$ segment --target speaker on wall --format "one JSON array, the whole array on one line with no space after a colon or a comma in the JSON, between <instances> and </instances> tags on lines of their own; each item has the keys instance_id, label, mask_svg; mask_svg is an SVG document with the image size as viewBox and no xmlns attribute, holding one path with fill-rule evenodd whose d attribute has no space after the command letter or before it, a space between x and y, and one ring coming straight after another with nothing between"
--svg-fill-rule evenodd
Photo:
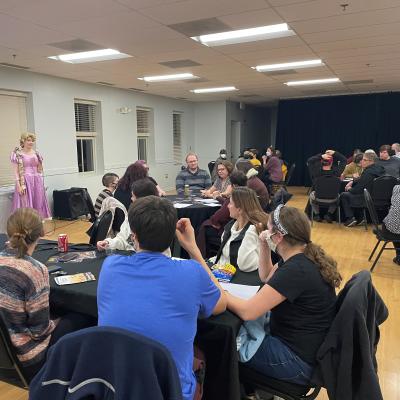
<instances>
[{"instance_id":1,"label":"speaker on wall","mask_svg":"<svg viewBox=\"0 0 400 400\"><path fill-rule=\"evenodd\" d=\"M83 215L87 215L89 211L83 190L80 188L70 188L72 189L60 190L53 190L53 200L54 210L53 214L54 218L67 219L75 219Z\"/></svg>"}]
</instances>

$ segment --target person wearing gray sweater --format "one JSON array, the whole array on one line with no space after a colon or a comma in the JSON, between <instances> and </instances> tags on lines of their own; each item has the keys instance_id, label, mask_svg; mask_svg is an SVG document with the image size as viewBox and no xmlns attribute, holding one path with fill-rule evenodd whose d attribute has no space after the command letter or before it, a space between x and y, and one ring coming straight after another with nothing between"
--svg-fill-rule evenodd
<instances>
[{"instance_id":1,"label":"person wearing gray sweater","mask_svg":"<svg viewBox=\"0 0 400 400\"><path fill-rule=\"evenodd\" d=\"M382 145L379 150L380 150L379 159L376 163L377 164L383 166L385 170L385 174L388 175L398 178L400 177L400 158L396 157L391 157L390 154L391 150L391 146L387 145Z\"/></svg>"}]
</instances>

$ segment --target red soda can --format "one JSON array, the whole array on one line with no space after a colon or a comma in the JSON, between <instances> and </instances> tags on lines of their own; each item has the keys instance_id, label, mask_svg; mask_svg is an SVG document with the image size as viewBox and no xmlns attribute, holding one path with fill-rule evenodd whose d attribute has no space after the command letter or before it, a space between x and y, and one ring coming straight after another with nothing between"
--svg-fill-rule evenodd
<instances>
[{"instance_id":1,"label":"red soda can","mask_svg":"<svg viewBox=\"0 0 400 400\"><path fill-rule=\"evenodd\" d=\"M58 237L58 251L61 252L67 252L68 250L68 238L67 234L59 234Z\"/></svg>"}]
</instances>

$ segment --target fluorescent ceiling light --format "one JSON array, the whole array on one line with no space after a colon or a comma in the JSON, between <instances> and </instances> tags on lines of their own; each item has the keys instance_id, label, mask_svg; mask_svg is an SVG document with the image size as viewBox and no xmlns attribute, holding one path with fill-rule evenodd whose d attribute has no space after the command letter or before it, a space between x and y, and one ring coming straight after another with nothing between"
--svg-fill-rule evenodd
<instances>
[{"instance_id":1,"label":"fluorescent ceiling light","mask_svg":"<svg viewBox=\"0 0 400 400\"><path fill-rule=\"evenodd\" d=\"M295 35L294 31L290 30L286 22L281 24L278 24L239 30L230 31L212 34L190 37L194 40L208 46L216 46L255 41Z\"/></svg>"},{"instance_id":2,"label":"fluorescent ceiling light","mask_svg":"<svg viewBox=\"0 0 400 400\"><path fill-rule=\"evenodd\" d=\"M156 82L161 81L159 82L166 81L177 80L194 79L198 78L198 77L190 73L183 73L179 74L164 75L154 76L147 76L137 79L143 80L147 82Z\"/></svg>"},{"instance_id":3,"label":"fluorescent ceiling light","mask_svg":"<svg viewBox=\"0 0 400 400\"><path fill-rule=\"evenodd\" d=\"M253 68L257 70L257 71L262 72L275 71L279 70L296 69L314 67L318 66L322 66L324 65L321 59L315 59L313 60L299 61L293 62L274 64L264 65L260 65Z\"/></svg>"},{"instance_id":4,"label":"fluorescent ceiling light","mask_svg":"<svg viewBox=\"0 0 400 400\"><path fill-rule=\"evenodd\" d=\"M337 78L328 78L326 79L304 80L305 81L290 81L285 83L285 85L290 86L310 85L322 84L339 83L341 79Z\"/></svg>"},{"instance_id":5,"label":"fluorescent ceiling light","mask_svg":"<svg viewBox=\"0 0 400 400\"><path fill-rule=\"evenodd\" d=\"M109 60L125 58L132 57L129 55L124 53L120 53L119 51L112 49L103 49L99 50L91 51L75 53L61 55L48 57L48 58L60 61L71 63L82 63L102 61Z\"/></svg>"},{"instance_id":6,"label":"fluorescent ceiling light","mask_svg":"<svg viewBox=\"0 0 400 400\"><path fill-rule=\"evenodd\" d=\"M206 93L212 93L221 92L234 91L239 90L232 86L227 86L225 87L219 87L209 88L195 89L190 91L197 94Z\"/></svg>"}]
</instances>

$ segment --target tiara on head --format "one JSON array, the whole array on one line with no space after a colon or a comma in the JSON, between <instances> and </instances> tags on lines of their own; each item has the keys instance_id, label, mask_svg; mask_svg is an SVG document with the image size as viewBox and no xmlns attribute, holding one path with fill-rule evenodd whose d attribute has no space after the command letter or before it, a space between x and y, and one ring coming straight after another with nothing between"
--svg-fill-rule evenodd
<instances>
[{"instance_id":1,"label":"tiara on head","mask_svg":"<svg viewBox=\"0 0 400 400\"><path fill-rule=\"evenodd\" d=\"M274 224L278 230L281 234L286 235L288 234L288 232L281 223L280 220L280 212L282 208L285 205L280 204L274 211L273 214L273 218Z\"/></svg>"}]
</instances>

